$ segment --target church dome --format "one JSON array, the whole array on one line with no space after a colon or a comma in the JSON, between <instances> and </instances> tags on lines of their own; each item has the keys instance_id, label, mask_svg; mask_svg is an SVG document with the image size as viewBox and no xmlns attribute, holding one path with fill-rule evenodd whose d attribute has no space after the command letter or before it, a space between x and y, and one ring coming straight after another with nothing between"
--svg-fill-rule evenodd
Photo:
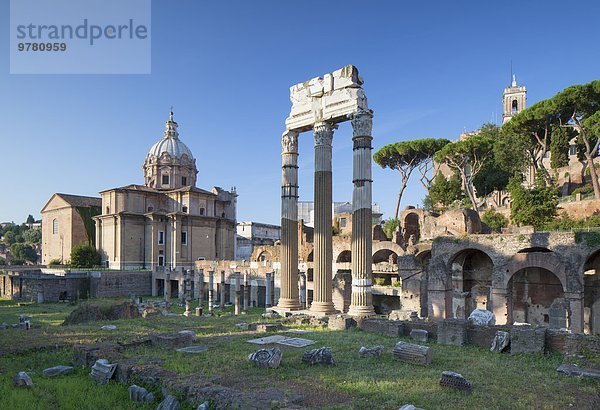
<instances>
[{"instance_id":1,"label":"church dome","mask_svg":"<svg viewBox=\"0 0 600 410\"><path fill-rule=\"evenodd\" d=\"M171 158L181 159L184 154L188 157L189 160L193 160L193 156L191 150L179 139L179 135L177 131L178 124L173 119L173 114L171 111L169 119L166 123L166 126L163 138L154 144L150 149L148 153L148 158L158 158L166 152Z\"/></svg>"},{"instance_id":2,"label":"church dome","mask_svg":"<svg viewBox=\"0 0 600 410\"><path fill-rule=\"evenodd\" d=\"M179 134L177 130L178 124L173 119L173 112L170 112L169 118L166 124L163 138L157 142L150 148L143 165L145 185L152 188L161 189L176 189L188 186L195 186L197 173L196 162L191 151L179 138Z\"/></svg>"}]
</instances>

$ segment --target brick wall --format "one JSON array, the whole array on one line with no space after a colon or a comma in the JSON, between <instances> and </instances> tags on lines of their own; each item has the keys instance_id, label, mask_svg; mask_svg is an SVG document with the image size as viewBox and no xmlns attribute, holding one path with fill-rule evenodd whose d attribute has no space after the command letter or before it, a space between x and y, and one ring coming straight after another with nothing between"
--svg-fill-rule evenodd
<instances>
[{"instance_id":1,"label":"brick wall","mask_svg":"<svg viewBox=\"0 0 600 410\"><path fill-rule=\"evenodd\" d=\"M91 288L93 297L101 298L110 297L119 297L128 296L132 294L140 296L152 295L152 273L147 271L101 271L92 278Z\"/></svg>"}]
</instances>

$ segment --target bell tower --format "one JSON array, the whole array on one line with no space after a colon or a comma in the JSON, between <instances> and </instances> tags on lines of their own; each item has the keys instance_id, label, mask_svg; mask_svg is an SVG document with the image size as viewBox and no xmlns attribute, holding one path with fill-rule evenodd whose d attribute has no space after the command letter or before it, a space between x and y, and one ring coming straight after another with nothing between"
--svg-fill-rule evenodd
<instances>
[{"instance_id":1,"label":"bell tower","mask_svg":"<svg viewBox=\"0 0 600 410\"><path fill-rule=\"evenodd\" d=\"M509 121L512 117L514 115L526 108L526 87L517 85L516 77L513 73L511 86L504 89L503 96L503 124Z\"/></svg>"}]
</instances>

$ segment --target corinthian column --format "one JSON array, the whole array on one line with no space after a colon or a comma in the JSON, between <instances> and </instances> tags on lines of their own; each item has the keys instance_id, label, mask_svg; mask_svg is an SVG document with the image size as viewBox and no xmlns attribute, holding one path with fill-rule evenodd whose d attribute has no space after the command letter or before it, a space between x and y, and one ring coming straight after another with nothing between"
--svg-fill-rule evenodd
<instances>
[{"instance_id":1,"label":"corinthian column","mask_svg":"<svg viewBox=\"0 0 600 410\"><path fill-rule=\"evenodd\" d=\"M298 310L300 307L297 283L298 279L298 225L297 220L298 212L297 208L298 192L298 131L285 131L282 136L282 189L281 196L282 200L281 217L281 292L277 307L289 310Z\"/></svg>"},{"instance_id":2,"label":"corinthian column","mask_svg":"<svg viewBox=\"0 0 600 410\"><path fill-rule=\"evenodd\" d=\"M352 257L351 261L352 273L352 286L351 303L348 313L353 316L366 316L374 314L372 299L372 186L371 172L372 111L361 110L354 115L352 120L353 134L353 182L354 186L352 208L353 206L352 231Z\"/></svg>"},{"instance_id":3,"label":"corinthian column","mask_svg":"<svg viewBox=\"0 0 600 410\"><path fill-rule=\"evenodd\" d=\"M332 300L332 142L334 125L324 122L314 124L315 150L314 197L314 290L311 311L324 315L335 313L335 309Z\"/></svg>"}]
</instances>

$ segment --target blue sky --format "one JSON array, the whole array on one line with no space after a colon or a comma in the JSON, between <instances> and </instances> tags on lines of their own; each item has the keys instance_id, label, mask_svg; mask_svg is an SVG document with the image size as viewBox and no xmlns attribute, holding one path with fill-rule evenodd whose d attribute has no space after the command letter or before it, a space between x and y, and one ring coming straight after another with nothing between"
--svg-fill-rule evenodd
<instances>
[{"instance_id":1,"label":"blue sky","mask_svg":"<svg viewBox=\"0 0 600 410\"><path fill-rule=\"evenodd\" d=\"M374 113L374 149L395 141L424 137L457 138L463 129L472 130L501 114L501 92L509 83L511 59L518 82L528 86L528 104L549 97L571 84L587 82L598 78L600 63L598 48L600 4L594 1L565 3L550 1L433 1L411 2L387 1L239 1L157 0L152 2L152 75L10 75L8 44L9 6L6 0L0 6L0 30L6 38L0 44L0 146L3 180L0 196L0 221L23 222L29 213L39 218L39 212L53 192L92 195L106 189L144 181L141 166L149 147L160 138L172 104L181 138L196 155L199 187L238 187L238 220L280 223L280 138L290 106L289 86L350 64L356 65L365 81L364 88ZM351 200L351 128L345 122L334 135L334 200ZM386 217L393 213L399 182L397 174L374 166L373 201L380 204ZM303 133L300 144L300 200L313 200L313 154L311 134ZM402 205L419 204L424 194L415 178L405 193Z\"/></svg>"}]
</instances>

